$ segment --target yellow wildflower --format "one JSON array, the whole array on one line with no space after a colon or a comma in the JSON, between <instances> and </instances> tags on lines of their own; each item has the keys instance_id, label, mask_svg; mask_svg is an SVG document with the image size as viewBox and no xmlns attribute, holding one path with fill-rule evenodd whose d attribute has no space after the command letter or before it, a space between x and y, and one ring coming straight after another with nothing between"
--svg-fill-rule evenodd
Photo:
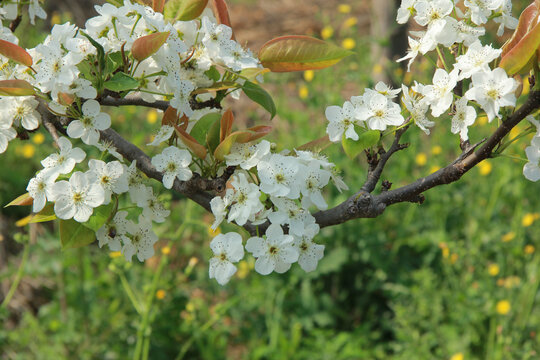
<instances>
[{"instance_id":1,"label":"yellow wildflower","mask_svg":"<svg viewBox=\"0 0 540 360\"><path fill-rule=\"evenodd\" d=\"M460 352L455 354L450 357L450 360L464 360L464 356L463 353Z\"/></svg>"},{"instance_id":2,"label":"yellow wildflower","mask_svg":"<svg viewBox=\"0 0 540 360\"><path fill-rule=\"evenodd\" d=\"M305 80L305 81L310 82L313 80L314 76L314 71L312 70L306 70L305 72L304 70L303 76Z\"/></svg>"},{"instance_id":3,"label":"yellow wildflower","mask_svg":"<svg viewBox=\"0 0 540 360\"><path fill-rule=\"evenodd\" d=\"M350 50L355 48L356 44L355 40L352 38L345 38L342 42L341 44L344 49Z\"/></svg>"},{"instance_id":4,"label":"yellow wildflower","mask_svg":"<svg viewBox=\"0 0 540 360\"><path fill-rule=\"evenodd\" d=\"M420 166L424 166L427 162L427 157L425 153L421 152L416 155L415 160L416 164Z\"/></svg>"},{"instance_id":5,"label":"yellow wildflower","mask_svg":"<svg viewBox=\"0 0 540 360\"><path fill-rule=\"evenodd\" d=\"M327 39L331 37L332 37L333 33L334 33L334 29L330 26L325 26L321 31L321 37L326 40Z\"/></svg>"},{"instance_id":6,"label":"yellow wildflower","mask_svg":"<svg viewBox=\"0 0 540 360\"><path fill-rule=\"evenodd\" d=\"M157 122L158 118L158 114L156 110L149 110L147 114L147 121L149 124L153 124Z\"/></svg>"},{"instance_id":7,"label":"yellow wildflower","mask_svg":"<svg viewBox=\"0 0 540 360\"><path fill-rule=\"evenodd\" d=\"M438 145L432 147L431 151L433 155L438 155L442 153L442 147Z\"/></svg>"},{"instance_id":8,"label":"yellow wildflower","mask_svg":"<svg viewBox=\"0 0 540 360\"><path fill-rule=\"evenodd\" d=\"M478 164L480 174L483 176L486 176L491 173L492 169L492 167L491 163L486 160L484 160Z\"/></svg>"},{"instance_id":9,"label":"yellow wildflower","mask_svg":"<svg viewBox=\"0 0 540 360\"><path fill-rule=\"evenodd\" d=\"M308 97L309 93L309 91L307 87L303 85L299 87L298 93L300 98L302 99L306 99Z\"/></svg>"},{"instance_id":10,"label":"yellow wildflower","mask_svg":"<svg viewBox=\"0 0 540 360\"><path fill-rule=\"evenodd\" d=\"M35 148L32 144L28 144L28 143L22 146L22 153L23 157L28 159L33 157L35 153Z\"/></svg>"},{"instance_id":11,"label":"yellow wildflower","mask_svg":"<svg viewBox=\"0 0 540 360\"><path fill-rule=\"evenodd\" d=\"M114 251L109 253L110 258L117 258L122 256L122 253L119 251Z\"/></svg>"},{"instance_id":12,"label":"yellow wildflower","mask_svg":"<svg viewBox=\"0 0 540 360\"><path fill-rule=\"evenodd\" d=\"M512 231L507 233L502 236L501 241L506 242L508 242L514 239L516 235L515 232Z\"/></svg>"},{"instance_id":13,"label":"yellow wildflower","mask_svg":"<svg viewBox=\"0 0 540 360\"><path fill-rule=\"evenodd\" d=\"M341 4L338 6L338 10L340 13L344 13L344 14L352 12L351 11L351 6L348 4Z\"/></svg>"},{"instance_id":14,"label":"yellow wildflower","mask_svg":"<svg viewBox=\"0 0 540 360\"><path fill-rule=\"evenodd\" d=\"M530 245L526 245L524 249L525 254L531 254L535 252L535 248L534 246L529 244Z\"/></svg>"},{"instance_id":15,"label":"yellow wildflower","mask_svg":"<svg viewBox=\"0 0 540 360\"><path fill-rule=\"evenodd\" d=\"M156 294L156 298L160 300L162 300L166 295L166 291L162 289L158 289L160 290L157 290Z\"/></svg>"},{"instance_id":16,"label":"yellow wildflower","mask_svg":"<svg viewBox=\"0 0 540 360\"><path fill-rule=\"evenodd\" d=\"M349 28L355 26L357 24L358 20L356 17L349 17L344 21L343 26L345 28Z\"/></svg>"},{"instance_id":17,"label":"yellow wildflower","mask_svg":"<svg viewBox=\"0 0 540 360\"><path fill-rule=\"evenodd\" d=\"M489 275L494 276L498 275L500 270L498 265L496 264L491 264L489 265L488 266L488 271Z\"/></svg>"},{"instance_id":18,"label":"yellow wildflower","mask_svg":"<svg viewBox=\"0 0 540 360\"><path fill-rule=\"evenodd\" d=\"M540 213L526 213L522 219L522 226L524 227L528 227L532 225L539 217L540 219Z\"/></svg>"},{"instance_id":19,"label":"yellow wildflower","mask_svg":"<svg viewBox=\"0 0 540 360\"><path fill-rule=\"evenodd\" d=\"M171 250L172 249L168 246L166 246L161 249L161 253L164 255L166 255L170 254Z\"/></svg>"},{"instance_id":20,"label":"yellow wildflower","mask_svg":"<svg viewBox=\"0 0 540 360\"><path fill-rule=\"evenodd\" d=\"M32 137L32 141L37 145L39 145L43 143L45 139L45 136L41 133L37 133Z\"/></svg>"},{"instance_id":21,"label":"yellow wildflower","mask_svg":"<svg viewBox=\"0 0 540 360\"><path fill-rule=\"evenodd\" d=\"M505 315L509 313L511 309L511 305L509 301L507 300L502 300L498 302L497 301L496 308L497 313L502 314L500 315Z\"/></svg>"}]
</instances>

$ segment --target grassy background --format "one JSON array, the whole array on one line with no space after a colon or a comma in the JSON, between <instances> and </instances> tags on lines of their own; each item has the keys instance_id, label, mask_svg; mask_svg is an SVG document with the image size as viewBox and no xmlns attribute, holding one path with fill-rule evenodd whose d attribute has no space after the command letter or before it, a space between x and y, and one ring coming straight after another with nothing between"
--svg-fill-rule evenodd
<instances>
[{"instance_id":1,"label":"grassy background","mask_svg":"<svg viewBox=\"0 0 540 360\"><path fill-rule=\"evenodd\" d=\"M502 157L481 163L459 182L428 191L424 205L402 204L393 206L377 219L363 219L323 230L315 240L325 245L325 256L314 273L305 274L296 264L287 274L262 276L253 271L253 260L249 255L240 263L238 273L225 288L207 278L212 216L174 194L162 193L172 211L170 221L155 226L160 239L154 257L143 264L125 262L122 257L94 245L81 249L62 252L54 224L15 229L13 222L27 215L28 208L2 209L4 248L16 253L31 238L22 281L8 308L0 309L0 359L124 359L148 351L149 359L274 359L537 359L540 351L540 312L536 303L540 278L539 234L540 224L539 184L526 181L521 174L523 161ZM275 128L269 139L289 149L325 134L324 108L329 105L341 105L345 99L369 85L372 73L382 71L368 56L370 39L358 36L358 26L348 19L358 15L336 5L332 13L320 15L320 26L334 43L351 45L357 53L335 67L310 74L270 74L264 85L275 96L279 116L272 121ZM449 133L450 120L442 118L429 138L415 128L405 138L412 146L394 157L382 176L398 187L445 165L459 154L459 139ZM0 159L0 169L17 169L3 172L0 178L0 203L4 204L23 192L29 179L49 150L50 137L34 134L26 141L14 141ZM154 111L130 108L112 112L113 126L142 146L160 122ZM346 183L355 190L365 178L365 160L348 161L337 144L325 151L343 172ZM428 81L432 74L428 62L417 64L413 74L405 74L398 68L388 69L395 82ZM268 116L244 100L233 105L240 122L266 123ZM0 280L5 291L14 279L23 251L0 266ZM469 137L476 141L493 131L495 125L479 118ZM27 46L33 46L44 34L21 26ZM522 157L528 138L508 150L511 155ZM337 204L349 195L329 191L327 198L331 204ZM238 231L236 227L224 225L221 232Z\"/></svg>"}]
</instances>

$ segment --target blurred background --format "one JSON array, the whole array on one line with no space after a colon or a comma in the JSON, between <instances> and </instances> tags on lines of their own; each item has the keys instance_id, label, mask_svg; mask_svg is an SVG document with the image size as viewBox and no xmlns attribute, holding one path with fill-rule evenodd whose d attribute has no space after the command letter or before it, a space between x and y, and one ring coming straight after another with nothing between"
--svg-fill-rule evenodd
<instances>
[{"instance_id":1,"label":"blurred background","mask_svg":"<svg viewBox=\"0 0 540 360\"><path fill-rule=\"evenodd\" d=\"M57 226L51 222L18 228L16 221L28 215L29 207L1 208L0 217L0 333L0 359L401 359L405 360L532 359L540 358L540 290L540 184L526 181L522 174L524 151L531 138L524 138L508 150L508 156L482 162L459 182L429 190L424 204L395 204L377 219L361 219L323 230L315 239L325 246L325 256L314 273L304 273L296 264L287 274L262 276L253 270L254 259L247 255L229 285L222 287L208 277L209 243L214 235L209 227L214 218L184 198L159 190L172 211L169 221L154 226L160 238L154 257L144 263L127 263L120 254L95 245L61 252ZM406 50L406 28L395 25L394 1L272 0L230 0L231 21L238 40L256 52L265 41L282 34L309 34L355 51L353 55L332 68L314 72L267 75L264 86L275 99L279 114L271 123L275 130L267 137L281 148L291 148L325 135L325 107L342 103L381 79L395 85L430 81L433 71L429 61L418 61L409 74L393 60ZM450 134L450 120L441 118L429 137L413 128L404 137L412 146L393 157L382 176L398 187L445 166L460 153L458 137ZM50 136L42 131L33 133L27 141L14 140L0 159L0 202L2 206L24 192L28 182L52 148ZM83 27L86 18L95 14L89 1L49 1L49 18L33 27L24 22L17 31L22 45L30 48L42 41L53 24L71 21ZM114 128L142 147L161 122L157 111L131 107L111 111ZM348 160L338 144L324 151L340 167L351 190L360 187L366 175L366 159ZM267 124L270 116L246 98L230 102L239 124ZM488 135L497 126L481 117L469 132L473 143ZM331 207L346 199L352 192L341 194L333 190L326 195ZM513 1L515 17L527 5L527 1ZM502 40L488 35L483 40L500 45ZM238 231L237 227L225 225L218 232ZM14 281L20 281L15 291L8 293Z\"/></svg>"}]
</instances>

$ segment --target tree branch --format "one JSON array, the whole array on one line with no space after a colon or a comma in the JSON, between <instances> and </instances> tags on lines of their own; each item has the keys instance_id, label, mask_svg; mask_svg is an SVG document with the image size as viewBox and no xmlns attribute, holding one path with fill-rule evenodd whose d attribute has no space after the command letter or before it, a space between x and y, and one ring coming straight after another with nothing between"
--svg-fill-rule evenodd
<instances>
[{"instance_id":1,"label":"tree branch","mask_svg":"<svg viewBox=\"0 0 540 360\"><path fill-rule=\"evenodd\" d=\"M165 101L148 102L138 97L115 98L110 96L105 97L99 100L101 105L118 107L121 106L127 106L132 105L158 109L165 111L169 107L169 102Z\"/></svg>"},{"instance_id":2,"label":"tree branch","mask_svg":"<svg viewBox=\"0 0 540 360\"><path fill-rule=\"evenodd\" d=\"M511 130L528 115L540 107L540 91L535 91L530 93L528 100L506 120L497 129L477 151L465 151L466 156L461 156L449 165L425 177L419 179L412 183L391 191L387 191L375 196L362 190L334 208L313 214L318 224L322 227L340 224L352 219L361 218L375 217L383 213L387 206L403 202L415 202L422 203L424 199L422 193L432 188L440 185L449 184L458 180L468 171L480 162L490 157L494 149Z\"/></svg>"}]
</instances>

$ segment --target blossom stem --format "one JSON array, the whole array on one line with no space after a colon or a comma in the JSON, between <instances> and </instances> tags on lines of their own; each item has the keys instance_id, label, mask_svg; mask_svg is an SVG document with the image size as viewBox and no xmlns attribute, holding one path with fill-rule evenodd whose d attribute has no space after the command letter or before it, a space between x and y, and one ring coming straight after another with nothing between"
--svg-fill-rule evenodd
<instances>
[{"instance_id":1,"label":"blossom stem","mask_svg":"<svg viewBox=\"0 0 540 360\"><path fill-rule=\"evenodd\" d=\"M444 67L447 72L449 72L448 69L448 67L445 60L444 55L440 49L440 48L437 44L436 48L438 55L438 56Z\"/></svg>"},{"instance_id":2,"label":"blossom stem","mask_svg":"<svg viewBox=\"0 0 540 360\"><path fill-rule=\"evenodd\" d=\"M28 242L23 251L22 258L17 272L14 280L8 292L1 305L0 304L0 309L7 307L13 296L21 280L24 273L24 269L29 256L29 251L30 247Z\"/></svg>"}]
</instances>

